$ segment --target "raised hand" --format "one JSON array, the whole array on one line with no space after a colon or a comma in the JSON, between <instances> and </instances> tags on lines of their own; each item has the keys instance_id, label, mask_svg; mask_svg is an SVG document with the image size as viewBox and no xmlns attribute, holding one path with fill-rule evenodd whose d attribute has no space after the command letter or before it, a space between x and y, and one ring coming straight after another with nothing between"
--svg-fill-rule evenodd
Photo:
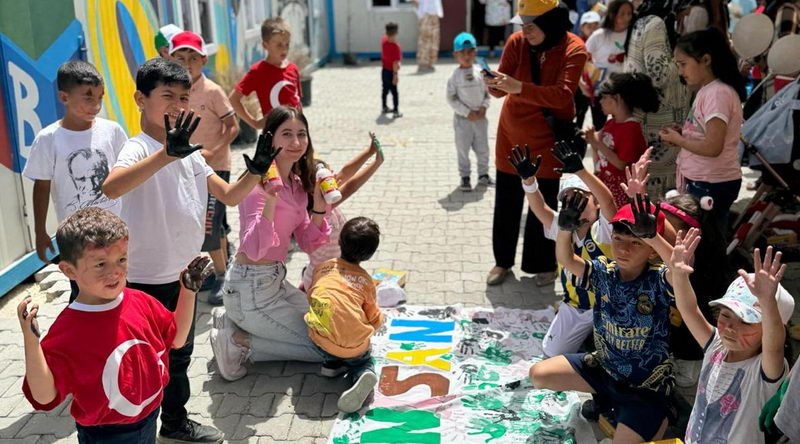
<instances>
[{"instance_id":1,"label":"raised hand","mask_svg":"<svg viewBox=\"0 0 800 444\"><path fill-rule=\"evenodd\" d=\"M31 297L27 297L18 305L17 312L20 324L24 332L26 330L30 330L37 338L40 337L40 332L36 318L38 313L39 308L38 304L32 304L29 311L28 306L31 302Z\"/></svg>"},{"instance_id":2,"label":"raised hand","mask_svg":"<svg viewBox=\"0 0 800 444\"><path fill-rule=\"evenodd\" d=\"M213 271L210 258L205 256L196 256L190 263L182 272L180 276L180 281L183 287L195 293L200 289L204 281Z\"/></svg>"},{"instance_id":3,"label":"raised hand","mask_svg":"<svg viewBox=\"0 0 800 444\"><path fill-rule=\"evenodd\" d=\"M772 246L768 246L762 262L759 248L755 248L753 252L754 268L754 272L752 276L742 269L738 270L748 288L760 301L769 298L774 298L780 281L786 269L786 265L781 263L782 252L778 252L773 255L773 250Z\"/></svg>"},{"instance_id":4,"label":"raised hand","mask_svg":"<svg viewBox=\"0 0 800 444\"><path fill-rule=\"evenodd\" d=\"M384 155L381 143L373 132L368 132L371 140L370 149L375 152L378 156L380 160L384 160Z\"/></svg>"},{"instance_id":5,"label":"raised hand","mask_svg":"<svg viewBox=\"0 0 800 444\"><path fill-rule=\"evenodd\" d=\"M184 158L196 151L202 148L202 144L190 144L189 140L199 124L201 119L200 117L193 119L195 113L190 111L184 120L185 113L182 109L175 122L175 128L170 127L169 116L166 112L164 115L164 122L166 133L166 154L172 157Z\"/></svg>"},{"instance_id":6,"label":"raised hand","mask_svg":"<svg viewBox=\"0 0 800 444\"><path fill-rule=\"evenodd\" d=\"M507 157L509 161L516 170L519 176L524 180L535 176L540 166L541 160L541 155L537 155L535 162L531 162L528 144L524 145L525 150L524 154L518 145L515 145L512 149L511 155Z\"/></svg>"},{"instance_id":7,"label":"raised hand","mask_svg":"<svg viewBox=\"0 0 800 444\"><path fill-rule=\"evenodd\" d=\"M623 189L629 198L635 198L636 194L644 194L647 190L647 185L649 178L648 168L651 162L649 158L652 152L653 148L649 147L642 155L636 163L625 167L626 183L620 183L621 188Z\"/></svg>"},{"instance_id":8,"label":"raised hand","mask_svg":"<svg viewBox=\"0 0 800 444\"><path fill-rule=\"evenodd\" d=\"M257 142L255 154L252 160L247 154L243 154L243 156L247 170L252 174L262 176L266 175L269 168L275 158L282 150L282 148L275 149L272 145L273 135L268 131L264 131L259 137Z\"/></svg>"},{"instance_id":9,"label":"raised hand","mask_svg":"<svg viewBox=\"0 0 800 444\"><path fill-rule=\"evenodd\" d=\"M576 173L584 169L582 156L578 153L570 143L566 141L559 141L551 151L560 162L564 164L564 168L556 168L555 171L559 173Z\"/></svg>"},{"instance_id":10,"label":"raised hand","mask_svg":"<svg viewBox=\"0 0 800 444\"><path fill-rule=\"evenodd\" d=\"M657 233L657 228L658 216L660 212L660 206L652 206L648 194L637 194L635 200L631 198L631 204L634 220L633 224L627 223L628 227L634 236L644 239L649 239L655 237Z\"/></svg>"},{"instance_id":11,"label":"raised hand","mask_svg":"<svg viewBox=\"0 0 800 444\"><path fill-rule=\"evenodd\" d=\"M571 195L565 195L562 199L562 207L559 213L557 224L560 229L566 231L575 231L589 221L580 218L588 203L588 198L581 192L576 192Z\"/></svg>"},{"instance_id":12,"label":"raised hand","mask_svg":"<svg viewBox=\"0 0 800 444\"><path fill-rule=\"evenodd\" d=\"M693 268L694 254L701 239L699 230L695 228L691 228L685 234L682 229L677 233L674 247L670 262L670 267L673 273L679 272L680 273L691 274L694 270Z\"/></svg>"}]
</instances>

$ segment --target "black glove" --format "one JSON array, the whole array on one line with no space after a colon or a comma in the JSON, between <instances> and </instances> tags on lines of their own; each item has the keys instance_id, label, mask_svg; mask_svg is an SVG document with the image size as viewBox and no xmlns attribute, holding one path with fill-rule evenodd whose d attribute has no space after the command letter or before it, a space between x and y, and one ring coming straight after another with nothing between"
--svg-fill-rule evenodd
<instances>
[{"instance_id":1,"label":"black glove","mask_svg":"<svg viewBox=\"0 0 800 444\"><path fill-rule=\"evenodd\" d=\"M509 161L516 170L519 176L524 180L534 176L540 167L541 159L541 155L537 155L535 162L531 162L528 145L526 143L524 155L518 144L512 148L511 156L507 156Z\"/></svg>"},{"instance_id":2,"label":"black glove","mask_svg":"<svg viewBox=\"0 0 800 444\"><path fill-rule=\"evenodd\" d=\"M632 234L638 237L647 239L655 237L657 232L657 223L660 210L660 205L652 206L648 194L642 195L637 193L635 200L631 198L631 206L634 218L634 224L626 223Z\"/></svg>"},{"instance_id":3,"label":"black glove","mask_svg":"<svg viewBox=\"0 0 800 444\"><path fill-rule=\"evenodd\" d=\"M563 140L556 143L555 147L551 151L559 161L564 164L564 168L555 168L554 170L559 173L576 173L584 169L582 156L579 153L569 142Z\"/></svg>"},{"instance_id":4,"label":"black glove","mask_svg":"<svg viewBox=\"0 0 800 444\"><path fill-rule=\"evenodd\" d=\"M171 128L169 121L169 117L167 113L164 114L164 119L166 134L166 154L172 157L184 158L196 151L202 148L202 144L190 144L189 141L193 133L196 129L201 119L200 116L193 120L194 112L190 112L184 121L184 111L182 110L178 116L175 123L175 127Z\"/></svg>"},{"instance_id":5,"label":"black glove","mask_svg":"<svg viewBox=\"0 0 800 444\"><path fill-rule=\"evenodd\" d=\"M572 196L566 195L562 198L562 207L559 213L558 220L558 226L561 230L568 231L575 231L588 222L586 219L581 219L581 216L588 203L588 199L582 192L575 192Z\"/></svg>"},{"instance_id":6,"label":"black glove","mask_svg":"<svg viewBox=\"0 0 800 444\"><path fill-rule=\"evenodd\" d=\"M266 175L269 167L277 155L281 152L282 148L275 149L272 145L273 137L272 133L268 131L264 131L259 137L257 142L256 149L254 156L251 161L250 156L243 154L244 159L247 170L252 174L261 176Z\"/></svg>"},{"instance_id":7,"label":"black glove","mask_svg":"<svg viewBox=\"0 0 800 444\"><path fill-rule=\"evenodd\" d=\"M213 272L213 268L210 264L212 260L208 257L202 256L198 256L191 261L187 268L182 271L180 278L183 287L193 292L199 291L205 279Z\"/></svg>"}]
</instances>

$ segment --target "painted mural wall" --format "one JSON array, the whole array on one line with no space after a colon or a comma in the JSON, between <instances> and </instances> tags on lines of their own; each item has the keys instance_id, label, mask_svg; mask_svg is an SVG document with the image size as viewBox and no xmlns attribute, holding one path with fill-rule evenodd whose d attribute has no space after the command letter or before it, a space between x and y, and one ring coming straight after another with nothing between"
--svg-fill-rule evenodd
<instances>
[{"instance_id":1,"label":"painted mural wall","mask_svg":"<svg viewBox=\"0 0 800 444\"><path fill-rule=\"evenodd\" d=\"M133 99L137 66L156 55L154 39L159 27L171 23L202 34L211 49L206 73L229 90L248 67L263 56L260 37L260 23L274 13L280 14L294 27L293 46L314 61L327 52L326 38L324 1L320 0L30 0L18 2L0 2L0 151L0 189L5 191L0 201L0 297L9 289L8 268L21 259L31 260L30 267L37 269L43 265L35 257L31 259L33 221L31 201L32 182L20 176L36 134L43 128L61 117L64 111L56 99L56 73L59 66L69 59L82 59L93 63L105 79L105 93L102 115L119 123L130 136L140 132L139 113ZM54 235L55 219L49 221L49 232Z\"/></svg>"}]
</instances>

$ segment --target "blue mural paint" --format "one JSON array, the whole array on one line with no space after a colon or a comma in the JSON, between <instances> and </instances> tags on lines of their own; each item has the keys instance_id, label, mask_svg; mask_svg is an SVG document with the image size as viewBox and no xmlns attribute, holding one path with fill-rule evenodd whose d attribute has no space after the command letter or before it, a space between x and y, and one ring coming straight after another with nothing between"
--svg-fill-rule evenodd
<instances>
[{"instance_id":1,"label":"blue mural paint","mask_svg":"<svg viewBox=\"0 0 800 444\"><path fill-rule=\"evenodd\" d=\"M141 43L136 25L127 8L119 1L116 5L116 17L120 32L121 44L131 77L136 78L137 68L146 61L144 50Z\"/></svg>"},{"instance_id":2,"label":"blue mural paint","mask_svg":"<svg viewBox=\"0 0 800 444\"><path fill-rule=\"evenodd\" d=\"M411 320L407 319L393 319L391 323L391 327L403 327L420 328L417 330L390 334L388 339L398 341L415 341L441 343L447 343L452 342L452 335L441 335L441 333L453 332L456 323L452 321Z\"/></svg>"}]
</instances>

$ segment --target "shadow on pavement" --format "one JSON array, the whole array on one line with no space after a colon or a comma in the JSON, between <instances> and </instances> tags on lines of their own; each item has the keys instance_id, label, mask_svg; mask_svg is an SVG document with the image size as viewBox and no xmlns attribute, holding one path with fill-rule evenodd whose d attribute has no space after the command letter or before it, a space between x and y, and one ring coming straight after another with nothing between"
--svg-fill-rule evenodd
<instances>
[{"instance_id":1,"label":"shadow on pavement","mask_svg":"<svg viewBox=\"0 0 800 444\"><path fill-rule=\"evenodd\" d=\"M463 208L467 204L481 201L488 188L485 186L476 186L470 191L461 191L459 187L455 187L448 195L438 200L439 205L448 212L457 211Z\"/></svg>"}]
</instances>

